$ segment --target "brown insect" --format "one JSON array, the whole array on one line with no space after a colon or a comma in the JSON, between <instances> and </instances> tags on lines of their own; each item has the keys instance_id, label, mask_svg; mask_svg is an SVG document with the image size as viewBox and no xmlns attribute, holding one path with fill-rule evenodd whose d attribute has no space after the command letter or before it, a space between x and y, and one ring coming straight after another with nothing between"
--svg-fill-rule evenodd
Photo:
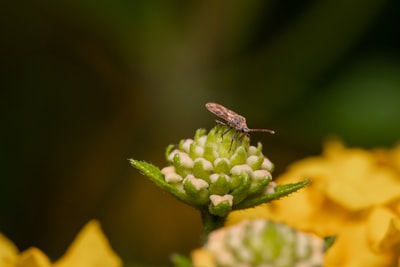
<instances>
[{"instance_id":1,"label":"brown insect","mask_svg":"<svg viewBox=\"0 0 400 267\"><path fill-rule=\"evenodd\" d=\"M206 108L218 117L225 121L216 120L217 124L228 126L229 128L222 133L222 137L231 129L237 130L233 133L231 146L238 132L240 132L243 134L238 138L240 139L246 136L250 137L250 132L267 132L272 134L276 133L272 130L266 129L251 129L247 126L245 117L244 117L229 109L219 104L215 103L206 103Z\"/></svg>"}]
</instances>

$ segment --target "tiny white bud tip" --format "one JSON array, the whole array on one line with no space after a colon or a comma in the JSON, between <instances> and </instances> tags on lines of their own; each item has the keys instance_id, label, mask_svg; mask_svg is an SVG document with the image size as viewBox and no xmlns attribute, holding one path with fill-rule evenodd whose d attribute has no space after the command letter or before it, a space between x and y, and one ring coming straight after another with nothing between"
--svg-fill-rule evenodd
<instances>
[{"instance_id":1,"label":"tiny white bud tip","mask_svg":"<svg viewBox=\"0 0 400 267\"><path fill-rule=\"evenodd\" d=\"M183 142L182 147L182 149L187 153L189 153L190 149L190 145L194 142L192 139L187 139Z\"/></svg>"},{"instance_id":2,"label":"tiny white bud tip","mask_svg":"<svg viewBox=\"0 0 400 267\"><path fill-rule=\"evenodd\" d=\"M246 173L250 173L248 174L252 173L252 169L249 165L245 164L241 165L237 165L235 166L231 169L231 173L234 175L239 175L245 172Z\"/></svg>"},{"instance_id":3,"label":"tiny white bud tip","mask_svg":"<svg viewBox=\"0 0 400 267\"><path fill-rule=\"evenodd\" d=\"M271 173L269 171L265 170L257 170L252 173L252 175L253 179L258 180L262 180L268 177L269 178L271 178Z\"/></svg>"},{"instance_id":4,"label":"tiny white bud tip","mask_svg":"<svg viewBox=\"0 0 400 267\"><path fill-rule=\"evenodd\" d=\"M206 188L208 188L209 184L205 181L201 179L195 178L193 175L189 174L191 175L187 175L185 179L186 182L190 181L195 188L195 189L199 191L200 190Z\"/></svg>"},{"instance_id":5,"label":"tiny white bud tip","mask_svg":"<svg viewBox=\"0 0 400 267\"><path fill-rule=\"evenodd\" d=\"M271 171L273 168L273 164L268 158L264 158L264 160L261 166L261 168L266 170Z\"/></svg>"},{"instance_id":6,"label":"tiny white bud tip","mask_svg":"<svg viewBox=\"0 0 400 267\"><path fill-rule=\"evenodd\" d=\"M213 170L213 166L212 163L207 160L203 158L198 158L194 160L195 164L197 162L201 162L204 170L208 171L212 171Z\"/></svg>"},{"instance_id":7,"label":"tiny white bud tip","mask_svg":"<svg viewBox=\"0 0 400 267\"><path fill-rule=\"evenodd\" d=\"M229 205L232 206L233 204L233 196L228 194L223 196L217 195L211 195L210 197L211 203L212 201L213 206L217 206L218 205L222 202L224 201L228 201Z\"/></svg>"}]
</instances>

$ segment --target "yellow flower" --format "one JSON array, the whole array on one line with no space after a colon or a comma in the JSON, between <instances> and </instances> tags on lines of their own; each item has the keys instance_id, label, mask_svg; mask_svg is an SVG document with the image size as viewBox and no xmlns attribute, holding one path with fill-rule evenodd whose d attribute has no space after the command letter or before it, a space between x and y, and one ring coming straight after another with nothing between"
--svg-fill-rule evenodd
<instances>
[{"instance_id":1,"label":"yellow flower","mask_svg":"<svg viewBox=\"0 0 400 267\"><path fill-rule=\"evenodd\" d=\"M18 250L14 244L3 235L0 232L0 266L3 267L8 267L15 266L15 263L17 259Z\"/></svg>"},{"instance_id":2,"label":"yellow flower","mask_svg":"<svg viewBox=\"0 0 400 267\"><path fill-rule=\"evenodd\" d=\"M322 237L337 235L334 245L326 253L324 266L339 266L343 267L364 266L394 266L399 263L400 253L400 145L391 150L380 149L370 151L352 148L345 148L340 142L332 141L326 144L323 155L318 157L312 157L299 161L291 166L287 172L277 179L278 183L286 183L308 178L312 180L311 185L281 200L246 211L232 213L227 223L231 224L246 218L268 218L283 222L299 230L314 233Z\"/></svg>"},{"instance_id":3,"label":"yellow flower","mask_svg":"<svg viewBox=\"0 0 400 267\"><path fill-rule=\"evenodd\" d=\"M13 243L0 234L0 267L85 267L118 267L122 265L120 258L113 252L97 221L90 221L80 232L68 250L62 258L53 264L45 254L38 249L33 247L21 253L20 253Z\"/></svg>"}]
</instances>

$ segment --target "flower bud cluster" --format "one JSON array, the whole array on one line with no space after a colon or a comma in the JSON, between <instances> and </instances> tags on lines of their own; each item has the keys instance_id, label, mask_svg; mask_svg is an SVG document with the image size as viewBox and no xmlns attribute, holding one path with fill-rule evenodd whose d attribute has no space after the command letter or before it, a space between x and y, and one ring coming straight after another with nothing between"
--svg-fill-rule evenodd
<instances>
[{"instance_id":1,"label":"flower bud cluster","mask_svg":"<svg viewBox=\"0 0 400 267\"><path fill-rule=\"evenodd\" d=\"M282 267L291 266L314 267L323 265L323 260L324 240L316 236L297 231L283 224L275 223L267 220L260 219L256 220L247 220L233 226L219 229L209 234L208 241L202 249L194 252L198 255L192 255L194 262L194 266L198 266L197 262L201 262L201 258L209 258L209 261L213 262L212 266L226 267L231 266L267 266Z\"/></svg>"},{"instance_id":2,"label":"flower bud cluster","mask_svg":"<svg viewBox=\"0 0 400 267\"><path fill-rule=\"evenodd\" d=\"M207 134L203 128L197 131L194 139L183 139L176 148L172 145L167 148L166 157L169 165L161 170L164 177L165 182L173 186L185 196L186 202L198 208L208 207L210 213L217 216L224 217L238 204L245 200L246 198L273 193L275 183L271 182L272 178L271 173L273 166L270 160L263 155L261 142L257 146L251 146L247 136L240 136L233 139L234 130L229 131L223 136L223 132L228 129L224 126L216 126Z\"/></svg>"}]
</instances>

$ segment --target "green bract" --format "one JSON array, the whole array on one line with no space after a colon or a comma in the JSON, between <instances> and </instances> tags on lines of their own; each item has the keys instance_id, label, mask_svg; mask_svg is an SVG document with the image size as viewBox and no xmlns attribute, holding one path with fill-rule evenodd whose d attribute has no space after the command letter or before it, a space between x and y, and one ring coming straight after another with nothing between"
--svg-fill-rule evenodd
<instances>
[{"instance_id":1,"label":"green bract","mask_svg":"<svg viewBox=\"0 0 400 267\"><path fill-rule=\"evenodd\" d=\"M166 159L169 165L161 170L155 166L142 161L130 160L131 164L152 180L160 187L186 203L200 210L203 216L209 215L225 218L231 210L249 208L287 195L306 185L308 180L294 184L277 186L272 180L273 165L269 159L263 155L261 142L256 146L250 145L250 140L246 135L242 136L239 132L236 138L232 139L235 130L222 126L216 126L207 134L205 129L197 130L194 139L182 139L177 146L169 145L166 151ZM223 135L225 130L229 131Z\"/></svg>"}]
</instances>

